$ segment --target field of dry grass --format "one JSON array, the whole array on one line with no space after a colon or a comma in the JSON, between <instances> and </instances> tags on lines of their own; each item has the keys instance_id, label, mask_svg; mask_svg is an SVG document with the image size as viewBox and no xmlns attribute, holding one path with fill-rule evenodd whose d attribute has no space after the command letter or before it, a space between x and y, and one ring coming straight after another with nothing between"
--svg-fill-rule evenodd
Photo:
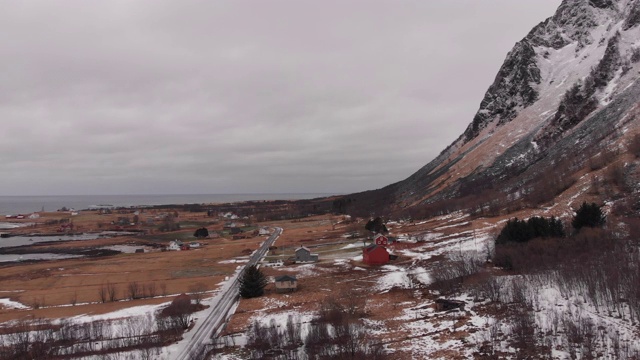
<instances>
[{"instance_id":1,"label":"field of dry grass","mask_svg":"<svg viewBox=\"0 0 640 360\"><path fill-rule=\"evenodd\" d=\"M186 251L161 251L160 246L166 246L173 238L196 240L192 235L199 222L208 221L203 214L180 213L180 222L193 224L187 228L176 232L161 233L153 229L146 235L51 243L44 245L35 245L31 248L54 249L100 248L121 245L145 248L146 253L124 253L112 256L92 258L80 258L29 263L15 263L0 265L0 297L25 304L29 309L16 309L0 308L0 322L24 318L58 318L86 314L104 313L128 307L169 301L165 298L188 291L201 283L207 291L215 290L225 278L233 273L239 264L224 262L235 257L246 256L258 247L264 238L252 237L240 240L232 240L226 237L198 240L203 244L203 248ZM116 219L118 215L98 215L92 212L72 217L77 229L98 230L98 222L105 224ZM50 213L39 218L35 227L19 228L21 233L54 233L58 226L44 225L47 220L64 218L64 214ZM115 287L119 301L100 303L99 291L109 283ZM145 287L155 298L129 300L129 286L136 282L141 292ZM210 230L222 228L222 224L207 225Z\"/></svg>"}]
</instances>

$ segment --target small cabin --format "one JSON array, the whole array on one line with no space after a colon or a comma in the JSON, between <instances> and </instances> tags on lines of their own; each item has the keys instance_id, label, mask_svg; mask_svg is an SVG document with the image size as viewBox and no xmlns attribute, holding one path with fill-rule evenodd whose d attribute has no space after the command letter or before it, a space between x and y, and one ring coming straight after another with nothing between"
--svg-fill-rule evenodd
<instances>
[{"instance_id":1,"label":"small cabin","mask_svg":"<svg viewBox=\"0 0 640 360\"><path fill-rule=\"evenodd\" d=\"M464 301L454 300L444 299L440 298L442 299L437 299L435 303L436 311L441 311L460 310L464 310L465 303Z\"/></svg>"},{"instance_id":2,"label":"small cabin","mask_svg":"<svg viewBox=\"0 0 640 360\"><path fill-rule=\"evenodd\" d=\"M295 250L295 261L298 262L317 262L318 260L318 254L312 254L309 248L302 246L301 247Z\"/></svg>"},{"instance_id":3,"label":"small cabin","mask_svg":"<svg viewBox=\"0 0 640 360\"><path fill-rule=\"evenodd\" d=\"M297 288L297 277L290 275L283 275L275 277L275 282L276 292L294 292Z\"/></svg>"},{"instance_id":4,"label":"small cabin","mask_svg":"<svg viewBox=\"0 0 640 360\"><path fill-rule=\"evenodd\" d=\"M368 246L363 249L363 263L370 265L383 265L388 263L390 259L389 253L385 247L379 245L373 244Z\"/></svg>"}]
</instances>

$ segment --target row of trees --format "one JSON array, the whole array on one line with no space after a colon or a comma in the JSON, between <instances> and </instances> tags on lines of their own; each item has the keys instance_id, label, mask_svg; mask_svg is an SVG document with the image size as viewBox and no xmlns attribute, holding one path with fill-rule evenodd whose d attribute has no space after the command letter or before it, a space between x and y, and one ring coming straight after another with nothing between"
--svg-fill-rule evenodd
<instances>
[{"instance_id":1,"label":"row of trees","mask_svg":"<svg viewBox=\"0 0 640 360\"><path fill-rule=\"evenodd\" d=\"M566 236L565 232L564 225L560 220L554 217L548 219L541 217L532 217L527 220L519 220L518 218L510 219L500 232L495 241L496 245L501 245L509 243L524 243L536 238L561 238ZM592 228L604 226L606 218L600 206L594 203L589 204L584 202L577 211L572 221L572 227L577 231L586 227Z\"/></svg>"}]
</instances>

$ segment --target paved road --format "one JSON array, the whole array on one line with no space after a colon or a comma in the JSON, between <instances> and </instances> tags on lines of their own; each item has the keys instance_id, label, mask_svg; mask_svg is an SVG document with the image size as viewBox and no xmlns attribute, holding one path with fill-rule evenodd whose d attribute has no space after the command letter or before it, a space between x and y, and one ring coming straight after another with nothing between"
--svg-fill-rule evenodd
<instances>
[{"instance_id":1,"label":"paved road","mask_svg":"<svg viewBox=\"0 0 640 360\"><path fill-rule=\"evenodd\" d=\"M282 228L275 228L274 232L262 245L259 249L254 252L246 266L226 282L221 290L213 300L209 313L204 315L204 318L197 321L195 326L190 332L185 334L185 344L181 351L176 355L175 359L180 360L191 360L191 354L196 352L202 345L211 343L211 339L216 336L221 326L225 324L228 319L229 313L231 309L238 299L239 284L239 280L247 266L254 265L264 256L282 232Z\"/></svg>"}]
</instances>

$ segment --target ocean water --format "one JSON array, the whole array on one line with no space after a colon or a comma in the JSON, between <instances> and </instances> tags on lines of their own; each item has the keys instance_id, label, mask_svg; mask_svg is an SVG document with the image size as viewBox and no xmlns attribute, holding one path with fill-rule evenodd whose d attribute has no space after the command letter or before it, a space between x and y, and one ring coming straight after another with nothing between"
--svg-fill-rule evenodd
<instances>
[{"instance_id":1,"label":"ocean water","mask_svg":"<svg viewBox=\"0 0 640 360\"><path fill-rule=\"evenodd\" d=\"M57 196L0 196L0 214L4 215L15 214L26 214L39 211L55 211L63 207L79 210L87 209L93 205L99 205L106 204L118 207L124 207L142 205L194 204L219 203L237 202L255 200L290 200L307 199L330 196L334 194L320 193L303 193L295 194L213 194L165 195L79 195Z\"/></svg>"}]
</instances>

